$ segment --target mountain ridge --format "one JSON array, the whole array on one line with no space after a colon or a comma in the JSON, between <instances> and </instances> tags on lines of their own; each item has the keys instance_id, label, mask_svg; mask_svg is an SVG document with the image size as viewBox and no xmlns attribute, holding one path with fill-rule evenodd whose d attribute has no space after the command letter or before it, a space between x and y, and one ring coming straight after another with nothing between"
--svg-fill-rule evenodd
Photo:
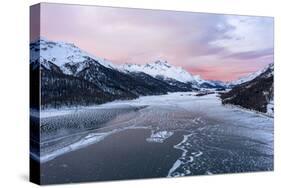
<instances>
[{"instance_id":1,"label":"mountain ridge","mask_svg":"<svg viewBox=\"0 0 281 188\"><path fill-rule=\"evenodd\" d=\"M45 39L39 39L30 44L30 69L32 74L38 71L42 72L42 104L47 106L48 102L55 106L79 104L80 99L85 105L92 104L98 104L115 100L133 99L141 96L166 94L169 92L178 92L195 91L209 89L224 90L231 87L222 81L204 80L198 75L193 75L184 69L170 64L166 61L160 60L142 65L138 64L130 64L116 65L111 62L88 53L82 50L74 44L63 42L56 42ZM78 82L82 87L77 86ZM99 96L101 99L94 99ZM79 95L84 96L84 100ZM237 85L231 85L232 88Z\"/></svg>"},{"instance_id":2,"label":"mountain ridge","mask_svg":"<svg viewBox=\"0 0 281 188\"><path fill-rule=\"evenodd\" d=\"M167 61L163 60L157 60L153 62L145 64L130 64L126 63L119 66L119 70L127 72L143 72L152 76L156 78L160 78L163 80L167 81L171 80L178 81L184 83L188 83L193 84L193 88L198 88L196 89L205 88L223 88L225 87L225 83L221 81L219 83L218 81L206 80L202 79L199 75L193 75L181 67L179 67L169 64Z\"/></svg>"},{"instance_id":3,"label":"mountain ridge","mask_svg":"<svg viewBox=\"0 0 281 188\"><path fill-rule=\"evenodd\" d=\"M124 73L115 68L113 64L106 62L100 58L95 59L95 56L91 56L79 50L79 48L72 44L66 43L57 43L40 39L40 40L30 44L31 57L30 60L30 66L31 74L35 74L37 70L41 72L41 101L43 106L55 106L55 107L63 105L79 105L79 99L84 105L94 104L98 104L115 100L122 100L133 99L142 96L167 94L168 92L187 91L192 91L192 86L183 83L184 87L180 87L168 83L144 73ZM92 93L92 96L85 94L87 93ZM55 49L56 53L52 53Z\"/></svg>"}]
</instances>

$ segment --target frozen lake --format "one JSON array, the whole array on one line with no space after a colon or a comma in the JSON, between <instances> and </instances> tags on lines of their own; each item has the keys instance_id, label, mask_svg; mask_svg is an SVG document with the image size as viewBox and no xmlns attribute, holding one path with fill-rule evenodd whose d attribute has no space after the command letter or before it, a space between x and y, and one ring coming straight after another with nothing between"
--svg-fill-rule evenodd
<instances>
[{"instance_id":1,"label":"frozen lake","mask_svg":"<svg viewBox=\"0 0 281 188\"><path fill-rule=\"evenodd\" d=\"M216 94L207 95L199 97L190 91L186 93L175 93L159 96L149 96L129 101L117 101L97 106L72 109L53 110L43 111L41 115L41 154L40 158L42 183L57 183L127 179L158 177L172 177L192 175L200 175L244 172L273 170L273 118L252 112L229 106L223 106ZM35 152L33 158L38 159Z\"/></svg>"}]
</instances>

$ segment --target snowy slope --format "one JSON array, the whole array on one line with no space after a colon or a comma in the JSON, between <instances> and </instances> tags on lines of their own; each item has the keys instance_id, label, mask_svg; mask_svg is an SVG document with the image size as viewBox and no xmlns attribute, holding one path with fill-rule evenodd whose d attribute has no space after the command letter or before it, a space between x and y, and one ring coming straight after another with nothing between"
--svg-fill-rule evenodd
<instances>
[{"instance_id":1,"label":"snowy slope","mask_svg":"<svg viewBox=\"0 0 281 188\"><path fill-rule=\"evenodd\" d=\"M249 75L242 77L237 80L226 83L231 86L232 85L237 85L242 84L246 82L250 81L254 79L266 71L270 68L271 69L273 69L273 63L270 64L264 68L255 72L249 74Z\"/></svg>"},{"instance_id":2,"label":"snowy slope","mask_svg":"<svg viewBox=\"0 0 281 188\"><path fill-rule=\"evenodd\" d=\"M170 64L166 61L160 60L150 63L144 65L136 64L130 64L116 65L102 58L97 57L86 52L82 50L78 47L71 43L61 42L54 42L42 37L34 42L30 44L30 62L36 66L40 61L40 65L49 70L53 69L55 64L64 74L77 76L79 74L84 70L94 64L99 64L107 68L112 69L124 73L144 73L149 75L155 78L160 78L167 82L177 81L186 84L192 84L194 88L215 88L222 87L224 84L202 79L199 75L193 75L184 69ZM96 71L100 71L100 68L96 68Z\"/></svg>"},{"instance_id":3,"label":"snowy slope","mask_svg":"<svg viewBox=\"0 0 281 188\"><path fill-rule=\"evenodd\" d=\"M180 67L177 67L168 63L167 61L162 61L158 60L158 61L152 63L144 64L146 65L134 64L126 64L119 66L119 70L130 72L143 72L150 75L154 77L161 77L165 80L173 79L174 80L185 83L192 83L194 87L200 88L201 87L205 88L220 87L224 87L224 83L223 82L207 80L202 79L199 75L193 75L187 71Z\"/></svg>"},{"instance_id":4,"label":"snowy slope","mask_svg":"<svg viewBox=\"0 0 281 188\"><path fill-rule=\"evenodd\" d=\"M200 87L204 87L205 86L210 88L211 87L217 88L226 87L226 83L222 82L224 81L214 80L205 80L200 77L200 75L196 75L194 76L193 76L195 81Z\"/></svg>"},{"instance_id":5,"label":"snowy slope","mask_svg":"<svg viewBox=\"0 0 281 188\"><path fill-rule=\"evenodd\" d=\"M182 82L186 83L187 82L195 82L195 78L188 72L183 69L183 68L170 65L167 61L163 61L157 60L157 61L143 65L137 64L125 64L121 66L120 65L120 69L125 71L132 72L143 72L150 75L154 77L160 76L164 78L165 79L173 79Z\"/></svg>"},{"instance_id":6,"label":"snowy slope","mask_svg":"<svg viewBox=\"0 0 281 188\"><path fill-rule=\"evenodd\" d=\"M67 65L75 66L77 68L75 72L78 72L84 69L86 65L85 61L90 58L93 59L102 65L108 68L114 68L114 65L110 62L106 60L92 55L82 50L73 44L64 42L56 42L50 41L47 39L41 37L40 39L33 43L31 43L30 48L30 61L32 62L36 61L37 58L38 60L39 48L40 50L40 63L44 65L47 69L49 68L49 64L46 62L50 62L56 65L61 68L62 71L66 74L71 74L73 73L69 68Z\"/></svg>"},{"instance_id":7,"label":"snowy slope","mask_svg":"<svg viewBox=\"0 0 281 188\"><path fill-rule=\"evenodd\" d=\"M274 65L270 64L260 71L256 73L257 74L261 72L261 74L253 78L249 81L234 86L229 92L221 94L222 102L224 104L232 104L242 106L242 107L261 112L266 113L271 116L273 116L274 112Z\"/></svg>"}]
</instances>

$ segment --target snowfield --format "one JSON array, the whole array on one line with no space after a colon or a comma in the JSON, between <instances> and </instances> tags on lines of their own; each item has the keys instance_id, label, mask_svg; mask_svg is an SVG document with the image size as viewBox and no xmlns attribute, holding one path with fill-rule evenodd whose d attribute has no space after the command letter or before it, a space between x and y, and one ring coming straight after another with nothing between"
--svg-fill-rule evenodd
<instances>
[{"instance_id":1,"label":"snowfield","mask_svg":"<svg viewBox=\"0 0 281 188\"><path fill-rule=\"evenodd\" d=\"M158 78L156 77L161 77L165 80L170 80L168 79L176 80L183 83L193 83L195 88L196 88L202 84L207 84L211 86L216 87L216 85L225 86L225 83L218 81L205 80L200 77L200 75L193 75L181 67L175 66L170 64L166 61L160 60L158 60L152 63L148 63L143 65L139 64L124 64L119 66L118 69L123 72L142 72L147 74L153 77Z\"/></svg>"},{"instance_id":2,"label":"snowfield","mask_svg":"<svg viewBox=\"0 0 281 188\"><path fill-rule=\"evenodd\" d=\"M30 61L33 62L37 60L38 56L38 51L40 48L40 55L39 59L41 64L42 64L48 69L50 69L49 64L45 63L44 59L51 62L56 65L60 67L65 74L72 74L72 72L67 68L66 64L69 63L72 65L76 65L77 67L77 72L78 72L84 69L87 64L83 62L88 59L86 58L91 58L95 60L99 63L108 68L115 68L115 66L110 62L102 58L100 58L86 52L86 51L82 50L76 46L72 43L62 42L56 41L58 42L51 41L45 38L41 37L33 44L37 45L35 47L31 47L30 52L31 53L30 57L31 57Z\"/></svg>"},{"instance_id":3,"label":"snowfield","mask_svg":"<svg viewBox=\"0 0 281 188\"><path fill-rule=\"evenodd\" d=\"M158 61L151 63L143 65L137 64L125 64L120 66L119 69L123 71L134 72L143 72L154 77L159 76L163 76L167 79L174 79L176 80L184 83L189 82L193 82L195 81L195 77L194 77L188 72L182 68L180 67L176 67L169 64L168 63L167 61L162 61L158 60Z\"/></svg>"},{"instance_id":4,"label":"snowfield","mask_svg":"<svg viewBox=\"0 0 281 188\"><path fill-rule=\"evenodd\" d=\"M102 141L119 132L130 129L147 129L151 130L150 136L146 138L147 144L152 143L165 144L167 140L171 139L177 135L181 135L182 141L178 143L174 143L174 149L182 152L180 158L174 160L174 164L167 173L168 177L189 175L252 171L273 169L273 118L247 111L238 108L222 105L216 93L203 96L196 96L197 92L181 92L158 96L147 96L128 101L116 101L97 106L85 107L71 109L41 111L41 153L40 162L43 163L70 152Z\"/></svg>"}]
</instances>

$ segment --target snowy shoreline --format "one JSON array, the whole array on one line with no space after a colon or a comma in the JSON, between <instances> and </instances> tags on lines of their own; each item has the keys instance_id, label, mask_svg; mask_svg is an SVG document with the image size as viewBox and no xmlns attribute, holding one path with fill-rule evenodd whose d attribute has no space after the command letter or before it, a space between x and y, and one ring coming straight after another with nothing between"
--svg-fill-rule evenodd
<instances>
[{"instance_id":1,"label":"snowy shoreline","mask_svg":"<svg viewBox=\"0 0 281 188\"><path fill-rule=\"evenodd\" d=\"M256 114L269 118L274 118L274 114L272 113L273 114L269 113L265 113L250 109L242 107L243 106L228 104L224 104L225 107L229 108L238 109L244 112L255 114Z\"/></svg>"},{"instance_id":2,"label":"snowy shoreline","mask_svg":"<svg viewBox=\"0 0 281 188\"><path fill-rule=\"evenodd\" d=\"M98 105L82 106L69 107L51 108L40 110L40 118L44 118L49 117L64 115L79 112L85 110L93 109L97 109L114 108L114 106L116 106L120 107L120 104L124 104L124 105L132 103L135 105L138 105L137 102L150 97L152 98L159 97L168 96L172 94L178 94L176 93L183 94L189 94L193 96L194 96L198 93L196 92L173 92L175 93L170 93L163 95L158 95L142 96L136 99L128 100L117 100L113 101ZM35 114L38 116L39 113L38 110L32 110L32 115ZM140 104L139 104L140 106L142 105Z\"/></svg>"},{"instance_id":3,"label":"snowy shoreline","mask_svg":"<svg viewBox=\"0 0 281 188\"><path fill-rule=\"evenodd\" d=\"M197 97L198 92L175 92L173 93L169 93L164 95L160 95L142 96L136 99L128 100L117 100L98 105L82 106L68 107L54 108L50 108L42 110L40 112L37 110L31 109L31 116L39 117L39 113L41 118L45 118L49 117L65 115L80 112L84 110L95 109L104 109L109 108L120 107L121 104L126 105L131 105L129 104L136 105L142 105L137 103L140 102L144 102L142 101L148 98L155 98L159 97L159 98L167 96L171 96L179 94L180 95L187 95L195 97ZM274 113L265 113L254 110L248 109L238 105L226 104L222 105L228 108L235 108L240 110L244 112L253 113L257 114L271 118L274 118ZM218 95L218 91L213 94L208 94L204 96L213 95Z\"/></svg>"}]
</instances>

